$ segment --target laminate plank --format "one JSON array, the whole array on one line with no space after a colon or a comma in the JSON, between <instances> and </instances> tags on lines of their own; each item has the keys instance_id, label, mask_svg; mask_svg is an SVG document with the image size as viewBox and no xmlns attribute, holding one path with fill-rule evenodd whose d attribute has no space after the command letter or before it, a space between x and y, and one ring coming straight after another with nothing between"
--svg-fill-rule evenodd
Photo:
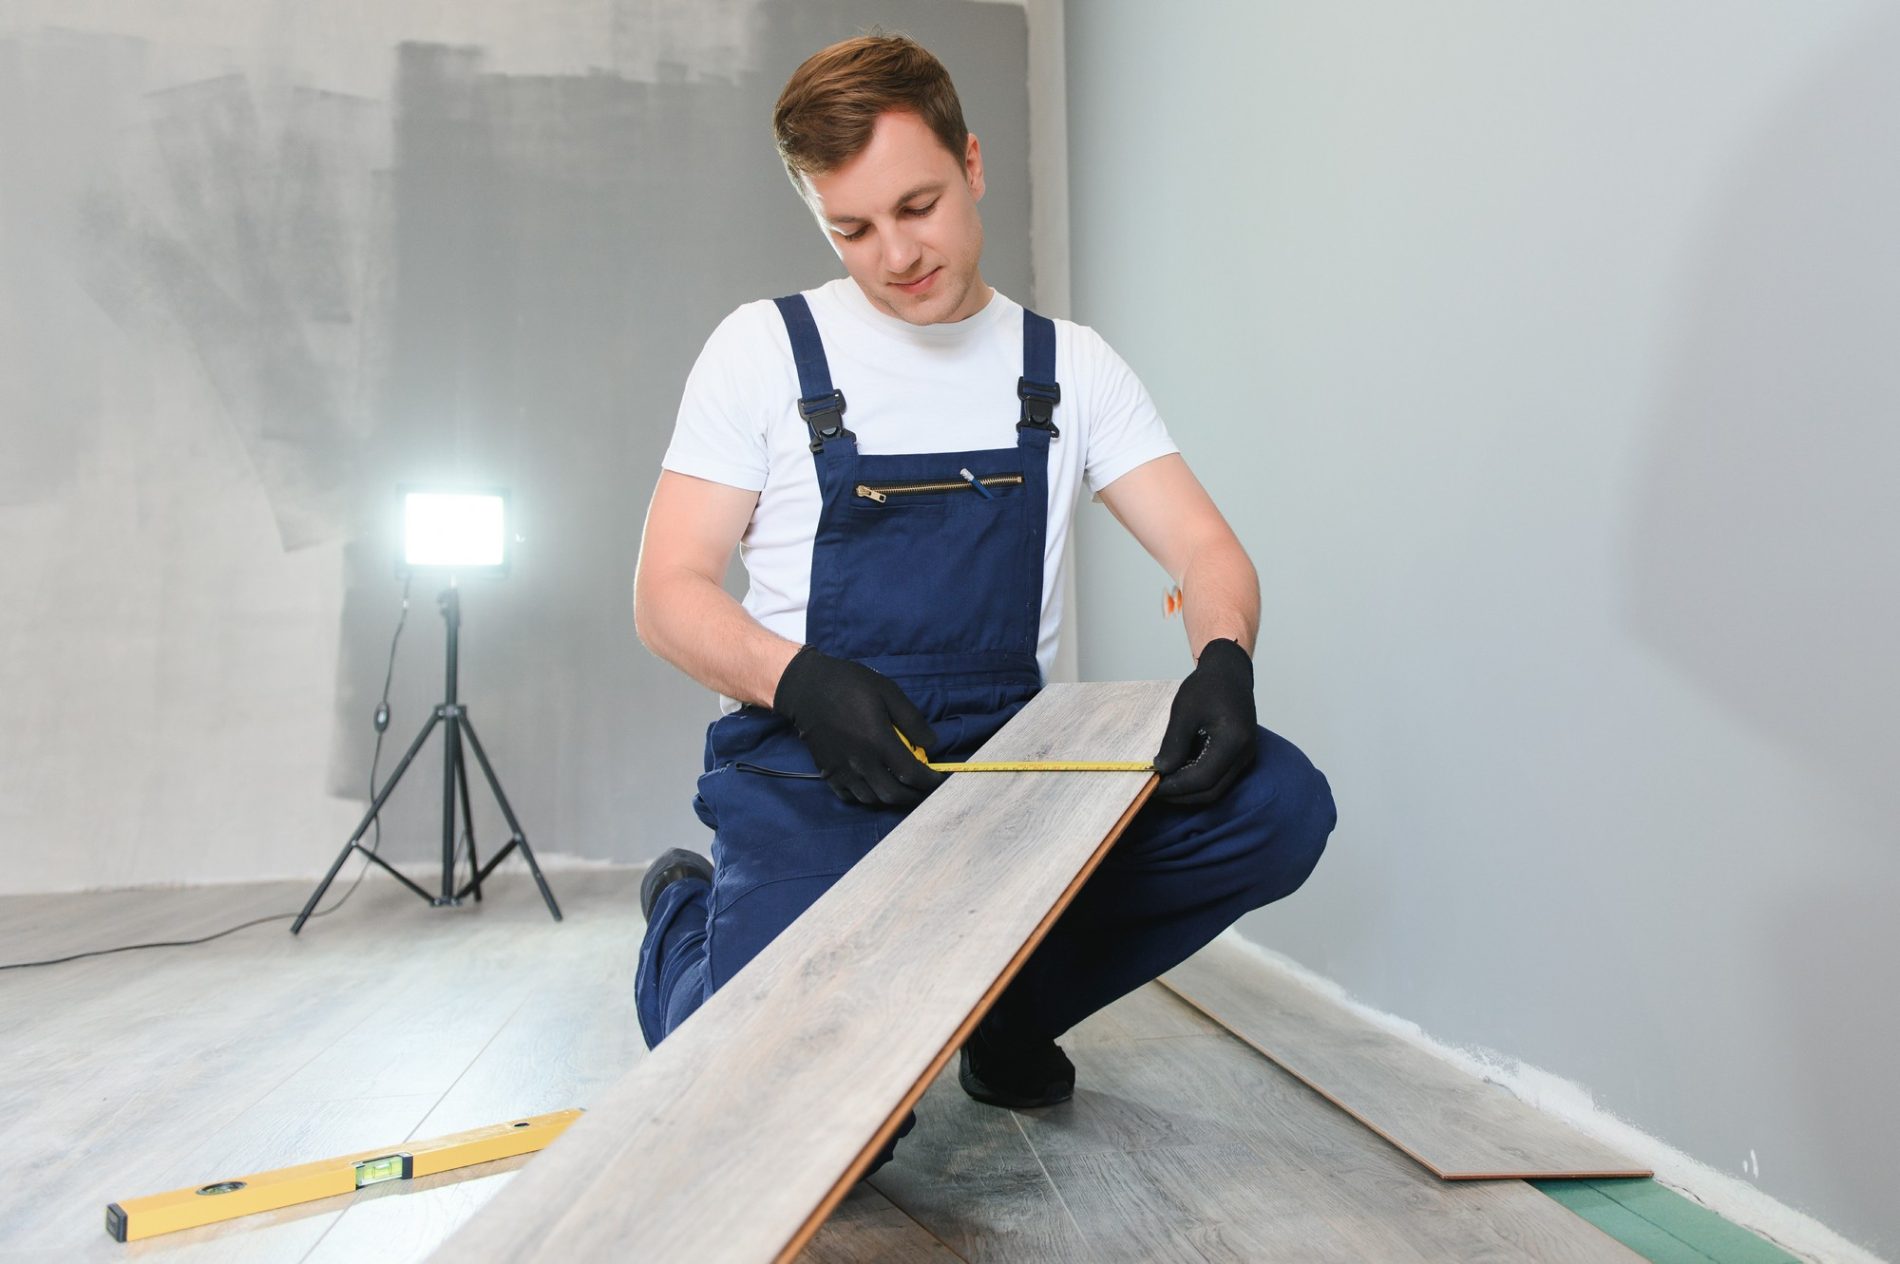
<instances>
[{"instance_id":1,"label":"laminate plank","mask_svg":"<svg viewBox=\"0 0 1900 1264\"><path fill-rule=\"evenodd\" d=\"M1361 1264L1370 1259L1411 1261L1418 1255L1368 1256L1287 1186L1245 1145L1203 1145L1070 1154L1047 1159L1050 1172L1082 1227L1095 1258L1109 1264L1204 1264L1208 1261L1296 1260L1316 1264Z\"/></svg>"},{"instance_id":2,"label":"laminate plank","mask_svg":"<svg viewBox=\"0 0 1900 1264\"><path fill-rule=\"evenodd\" d=\"M1571 1177L1646 1176L1652 1173L1625 1156L1524 1103L1499 1086L1487 1084L1394 1037L1223 938L1164 976L1161 982L1444 1180Z\"/></svg>"},{"instance_id":3,"label":"laminate plank","mask_svg":"<svg viewBox=\"0 0 1900 1264\"><path fill-rule=\"evenodd\" d=\"M409 1135L418 1138L434 1137L531 1115L588 1105L646 1053L632 1008L633 980L642 927L638 911L637 883L617 877L605 890L589 876L561 893L568 916L562 924L524 925L509 937L511 960L531 989L497 1034L479 1049ZM423 1259L507 1184L513 1173L535 1156L523 1156L408 1184L402 1197L360 1201L349 1207L304 1259L304 1264L338 1264L373 1259L393 1264Z\"/></svg>"},{"instance_id":4,"label":"laminate plank","mask_svg":"<svg viewBox=\"0 0 1900 1264\"><path fill-rule=\"evenodd\" d=\"M106 1202L214 1179L219 1171L262 1170L390 1143L411 1135L484 1051L501 1043L499 1006L471 1000L464 1013L493 1013L494 1023L454 1021L443 998L457 993L511 994L517 1015L544 973L579 973L592 965L595 923L617 918L622 943L638 938L637 871L589 877L599 894L560 889L578 935L561 938L526 878L496 878L483 905L434 911L392 882L368 880L344 910L293 938L282 923L190 948L133 953L0 976L0 1002L8 1016L8 1057L0 1061L0 1115L8 1120L9 1153L0 1162L0 1242L33 1258L88 1259L159 1253L193 1259L300 1260L341 1214L373 1200L396 1209L401 1201L379 1190L124 1246L111 1242L100 1225ZM135 905L146 927L112 926L111 934L196 923L212 929L308 896L308 883L139 891ZM95 910L125 910L124 892L32 897L54 921L97 927L109 921ZM516 1108L512 1101L466 1104L476 1122L493 1122ZM605 1024L595 1020L573 1041L590 1057ZM618 1060L603 1052L602 1080L618 1070ZM440 1243L423 1225L418 1253ZM419 1014L443 1025L433 1036L418 1025ZM602 992L592 1002L602 1010L619 999Z\"/></svg>"},{"instance_id":5,"label":"laminate plank","mask_svg":"<svg viewBox=\"0 0 1900 1264\"><path fill-rule=\"evenodd\" d=\"M954 1062L946 1066L917 1105L918 1126L899 1144L894 1160L869 1178L868 1183L971 1264L1031 1260L1056 1264L1094 1259L1083 1235L1026 1138L1014 1113L973 1101L960 1089Z\"/></svg>"},{"instance_id":6,"label":"laminate plank","mask_svg":"<svg viewBox=\"0 0 1900 1264\"><path fill-rule=\"evenodd\" d=\"M869 1185L861 1181L852 1188L798 1258L805 1264L887 1264L888 1260L955 1261L963 1259Z\"/></svg>"},{"instance_id":7,"label":"laminate plank","mask_svg":"<svg viewBox=\"0 0 1900 1264\"><path fill-rule=\"evenodd\" d=\"M183 1157L209 1142L303 1065L369 1018L379 1006L369 965L336 955L298 980L236 958L239 950L119 967L142 985L131 989L91 972L65 966L68 1003L56 1008L65 1025L39 1025L27 1049L0 1069L0 1102L9 1119L9 1165L18 1175L0 1188L0 1236L58 1252L93 1241L105 1202L210 1178L183 1165Z\"/></svg>"},{"instance_id":8,"label":"laminate plank","mask_svg":"<svg viewBox=\"0 0 1900 1264\"><path fill-rule=\"evenodd\" d=\"M1226 1031L1219 1024L1157 983L1149 983L1086 1018L1059 1039L1065 1050L1093 1044L1118 1043L1135 1039L1153 1039L1187 1035L1203 1035Z\"/></svg>"},{"instance_id":9,"label":"laminate plank","mask_svg":"<svg viewBox=\"0 0 1900 1264\"><path fill-rule=\"evenodd\" d=\"M1076 1221L1052 1182L1014 1114L972 1101L961 1091L953 1064L947 1066L917 1106L918 1126L899 1146L895 1160L871 1178L873 1185L969 1261L1071 1261L1095 1259ZM1086 1019L1062 1037L1061 1044L1070 1050L1186 1035L1226 1035L1223 1028L1157 984L1147 984Z\"/></svg>"},{"instance_id":10,"label":"laminate plank","mask_svg":"<svg viewBox=\"0 0 1900 1264\"><path fill-rule=\"evenodd\" d=\"M1015 773L954 776L443 1246L442 1259L610 1258L633 1249L652 1258L759 1260L793 1253L844 1191L1153 787L1151 773ZM1050 686L978 753L985 760L1146 760L1157 747L1176 681Z\"/></svg>"},{"instance_id":11,"label":"laminate plank","mask_svg":"<svg viewBox=\"0 0 1900 1264\"><path fill-rule=\"evenodd\" d=\"M1225 1033L1079 1047L1077 1092L1073 1102L1020 1116L1026 1134L1099 1259L1434 1260L1505 1264L1528 1258L1571 1264L1634 1260L1624 1247L1521 1182L1446 1183L1431 1176L1274 1064Z\"/></svg>"}]
</instances>

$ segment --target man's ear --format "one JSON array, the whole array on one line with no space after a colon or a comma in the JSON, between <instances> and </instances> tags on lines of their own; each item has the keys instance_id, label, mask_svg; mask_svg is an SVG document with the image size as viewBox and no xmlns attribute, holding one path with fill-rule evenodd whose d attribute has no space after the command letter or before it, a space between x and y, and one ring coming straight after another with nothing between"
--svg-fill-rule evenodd
<instances>
[{"instance_id":1,"label":"man's ear","mask_svg":"<svg viewBox=\"0 0 1900 1264\"><path fill-rule=\"evenodd\" d=\"M984 194L985 186L982 157L978 139L974 133L969 133L964 158L965 178L971 189L973 200L980 200Z\"/></svg>"}]
</instances>

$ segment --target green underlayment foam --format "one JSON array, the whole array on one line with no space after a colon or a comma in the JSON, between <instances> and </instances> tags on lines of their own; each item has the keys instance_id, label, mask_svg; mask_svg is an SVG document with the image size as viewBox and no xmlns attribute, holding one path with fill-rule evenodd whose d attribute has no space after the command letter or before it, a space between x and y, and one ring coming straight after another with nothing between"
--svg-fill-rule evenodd
<instances>
[{"instance_id":1,"label":"green underlayment foam","mask_svg":"<svg viewBox=\"0 0 1900 1264\"><path fill-rule=\"evenodd\" d=\"M1655 1264L1798 1264L1796 1258L1704 1207L1649 1179L1613 1180L1538 1180L1529 1183Z\"/></svg>"}]
</instances>

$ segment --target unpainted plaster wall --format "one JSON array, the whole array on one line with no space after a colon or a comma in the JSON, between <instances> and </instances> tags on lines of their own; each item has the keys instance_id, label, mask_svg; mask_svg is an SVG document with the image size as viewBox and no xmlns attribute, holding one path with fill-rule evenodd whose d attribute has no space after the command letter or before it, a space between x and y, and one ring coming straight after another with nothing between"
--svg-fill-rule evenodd
<instances>
[{"instance_id":1,"label":"unpainted plaster wall","mask_svg":"<svg viewBox=\"0 0 1900 1264\"><path fill-rule=\"evenodd\" d=\"M10 0L0 20L0 592L0 892L320 873L364 810L376 699L399 606L389 515L397 482L436 479L510 486L521 516L514 574L463 589L462 696L537 849L633 862L706 836L688 807L714 698L636 644L629 605L641 520L687 370L707 332L737 303L820 283L841 269L789 188L769 141L769 108L787 74L812 50L877 24L917 36L955 75L990 168L986 276L1012 296L1030 295L1026 17L1021 5L910 0L566 0L340 4ZM417 587L399 651L384 774L442 694L443 635L433 587ZM439 853L440 755L432 743L387 808L384 854L422 862ZM477 783L477 836L490 852L506 835Z\"/></svg>"}]
</instances>

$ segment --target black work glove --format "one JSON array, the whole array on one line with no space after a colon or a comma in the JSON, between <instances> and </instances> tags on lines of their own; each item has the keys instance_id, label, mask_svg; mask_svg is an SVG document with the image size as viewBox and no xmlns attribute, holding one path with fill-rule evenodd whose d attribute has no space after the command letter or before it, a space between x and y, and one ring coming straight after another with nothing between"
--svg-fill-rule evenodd
<instances>
[{"instance_id":1,"label":"black work glove","mask_svg":"<svg viewBox=\"0 0 1900 1264\"><path fill-rule=\"evenodd\" d=\"M1208 805L1223 796L1255 760L1257 740L1252 661L1236 640L1217 639L1204 646L1195 669L1178 688L1154 768L1162 775L1155 796L1185 806Z\"/></svg>"},{"instance_id":2,"label":"black work glove","mask_svg":"<svg viewBox=\"0 0 1900 1264\"><path fill-rule=\"evenodd\" d=\"M928 768L899 738L898 728L913 742L928 749L938 738L919 710L892 680L861 664L829 656L807 644L790 662L776 687L773 708L792 723L812 753L821 775L840 799L870 805L914 807L946 776Z\"/></svg>"}]
</instances>

